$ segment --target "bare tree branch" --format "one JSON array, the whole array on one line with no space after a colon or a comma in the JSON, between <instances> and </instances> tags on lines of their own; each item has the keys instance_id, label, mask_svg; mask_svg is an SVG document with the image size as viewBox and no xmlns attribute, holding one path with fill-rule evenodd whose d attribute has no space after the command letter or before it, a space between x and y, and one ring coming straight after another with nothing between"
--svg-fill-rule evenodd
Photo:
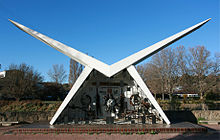
<instances>
[{"instance_id":1,"label":"bare tree branch","mask_svg":"<svg viewBox=\"0 0 220 140\"><path fill-rule=\"evenodd\" d=\"M52 69L49 70L47 74L48 74L48 75L51 79L53 82L59 83L63 83L66 79L67 75L66 74L66 70L65 72L64 68L62 64L60 65L56 64L54 65L53 65Z\"/></svg>"}]
</instances>

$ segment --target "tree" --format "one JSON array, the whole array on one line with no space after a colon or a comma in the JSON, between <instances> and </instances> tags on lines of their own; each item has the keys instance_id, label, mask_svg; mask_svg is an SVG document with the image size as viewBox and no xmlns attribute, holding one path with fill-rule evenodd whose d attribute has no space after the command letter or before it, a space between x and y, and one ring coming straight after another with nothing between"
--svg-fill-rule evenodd
<instances>
[{"instance_id":1,"label":"tree","mask_svg":"<svg viewBox=\"0 0 220 140\"><path fill-rule=\"evenodd\" d=\"M158 53L153 56L150 62L142 65L137 66L137 69L144 81L146 82L150 89L154 94L161 93L163 98L164 93L168 93L172 98L171 94L174 92L195 93L199 94L203 104L205 102L206 96L209 92L209 98L218 97L219 99L219 91L220 79L219 81L220 73L220 54L217 52L213 60L210 57L210 52L203 46L199 46L186 50L184 46L180 46L173 49L169 48L165 49Z\"/></svg>"},{"instance_id":2,"label":"tree","mask_svg":"<svg viewBox=\"0 0 220 140\"><path fill-rule=\"evenodd\" d=\"M192 72L190 70L189 62L190 60L189 55L186 50L184 46L180 46L176 48L177 63L178 79L177 84L180 88L181 86L181 91L179 92L188 93L196 93L195 89L194 88L195 79L193 75L192 77Z\"/></svg>"},{"instance_id":3,"label":"tree","mask_svg":"<svg viewBox=\"0 0 220 140\"><path fill-rule=\"evenodd\" d=\"M219 95L220 91L220 53L218 53L220 52L216 53L212 63L212 67L211 70L212 68L211 74L208 75L208 76L210 83L208 84L212 84L209 89L208 96L206 93L205 97L206 99L219 100L220 100L220 93Z\"/></svg>"},{"instance_id":4,"label":"tree","mask_svg":"<svg viewBox=\"0 0 220 140\"><path fill-rule=\"evenodd\" d=\"M175 50L170 48L166 48L168 49L165 49L153 56L151 62L150 62L154 69L153 70L155 74L153 75L157 76L157 79L163 83L161 83L162 89L162 90L164 93L168 93L170 97L170 99L172 98L171 93L172 95L173 91L177 78L178 74L177 69L177 56Z\"/></svg>"},{"instance_id":5,"label":"tree","mask_svg":"<svg viewBox=\"0 0 220 140\"><path fill-rule=\"evenodd\" d=\"M52 101L59 100L63 100L65 98L67 91L66 89L65 91L64 84L60 84L52 82L45 82L41 84L43 88L41 88L39 96L41 100L54 100Z\"/></svg>"},{"instance_id":6,"label":"tree","mask_svg":"<svg viewBox=\"0 0 220 140\"><path fill-rule=\"evenodd\" d=\"M212 67L212 74L218 76L220 73L220 52L217 52L215 55Z\"/></svg>"},{"instance_id":7,"label":"tree","mask_svg":"<svg viewBox=\"0 0 220 140\"><path fill-rule=\"evenodd\" d=\"M1 79L0 78L0 83L2 86L2 87L0 92L4 94L6 95L4 96L9 96L13 97L17 99L28 97L33 98L37 96L38 87L38 83L42 82L43 78L37 71L34 71L33 67L23 63L19 65L16 65L12 64L9 66L9 70L7 70L7 75L5 78Z\"/></svg>"},{"instance_id":8,"label":"tree","mask_svg":"<svg viewBox=\"0 0 220 140\"><path fill-rule=\"evenodd\" d=\"M149 65L145 64L142 64L144 65L139 65L137 66L137 70L144 82L146 83L147 79L146 73L147 75L146 71L146 67Z\"/></svg>"},{"instance_id":9,"label":"tree","mask_svg":"<svg viewBox=\"0 0 220 140\"><path fill-rule=\"evenodd\" d=\"M195 86L194 86L196 90L200 95L200 99L202 100L205 94L212 84L210 83L212 83L209 76L207 76L211 73L212 63L210 59L210 52L203 46L196 46L198 47L190 48L189 61L190 59L189 64L191 69L192 75L196 78L195 82Z\"/></svg>"},{"instance_id":10,"label":"tree","mask_svg":"<svg viewBox=\"0 0 220 140\"><path fill-rule=\"evenodd\" d=\"M175 51L176 54L177 64L178 70L177 68L178 74L178 75L182 75L190 73L189 72L188 57L188 55L187 54L184 46L180 46L175 49L176 53Z\"/></svg>"},{"instance_id":11,"label":"tree","mask_svg":"<svg viewBox=\"0 0 220 140\"><path fill-rule=\"evenodd\" d=\"M47 74L48 74L48 75L51 79L53 82L58 83L63 83L65 81L66 77L67 77L66 72L64 69L63 65L62 64L60 65L56 64L54 65L53 65L52 69L49 70Z\"/></svg>"},{"instance_id":12,"label":"tree","mask_svg":"<svg viewBox=\"0 0 220 140\"><path fill-rule=\"evenodd\" d=\"M147 85L151 91L155 96L156 99L156 94L161 93L163 93L163 86L160 86L164 83L162 83L160 75L155 70L158 68L156 67L150 63L148 63L141 65L137 66L137 70L144 81Z\"/></svg>"},{"instance_id":13,"label":"tree","mask_svg":"<svg viewBox=\"0 0 220 140\"><path fill-rule=\"evenodd\" d=\"M178 75L178 71L177 67L178 63L176 51L175 49L167 48L169 49L165 49L158 53L153 56L151 61L148 63L137 67L137 69L139 72L141 76L147 84L152 92L156 95L158 93L162 94L162 98L164 99L164 94L167 93L170 95L170 99L171 99L171 95L173 92L174 87L176 83Z\"/></svg>"},{"instance_id":14,"label":"tree","mask_svg":"<svg viewBox=\"0 0 220 140\"><path fill-rule=\"evenodd\" d=\"M73 85L81 73L83 69L83 66L79 63L72 59L70 59L70 69L69 76L69 80L68 80L70 85Z\"/></svg>"}]
</instances>

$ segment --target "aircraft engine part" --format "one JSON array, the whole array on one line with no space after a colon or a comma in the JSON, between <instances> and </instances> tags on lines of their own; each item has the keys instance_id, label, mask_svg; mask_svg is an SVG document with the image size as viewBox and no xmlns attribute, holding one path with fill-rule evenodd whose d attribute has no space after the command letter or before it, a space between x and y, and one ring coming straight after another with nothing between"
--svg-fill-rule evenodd
<instances>
[{"instance_id":1,"label":"aircraft engine part","mask_svg":"<svg viewBox=\"0 0 220 140\"><path fill-rule=\"evenodd\" d=\"M133 94L130 98L130 104L133 106L139 105L141 101L141 99L139 95L137 94Z\"/></svg>"}]
</instances>

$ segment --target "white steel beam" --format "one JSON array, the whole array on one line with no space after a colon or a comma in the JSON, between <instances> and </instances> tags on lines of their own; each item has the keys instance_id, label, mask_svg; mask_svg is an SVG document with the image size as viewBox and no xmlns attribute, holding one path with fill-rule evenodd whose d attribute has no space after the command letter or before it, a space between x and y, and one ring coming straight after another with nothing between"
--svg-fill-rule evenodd
<instances>
[{"instance_id":1,"label":"white steel beam","mask_svg":"<svg viewBox=\"0 0 220 140\"><path fill-rule=\"evenodd\" d=\"M81 85L85 82L86 79L92 71L94 69L92 68L91 68L87 66L86 66L76 81L68 94L58 109L50 122L51 125L55 124L54 123L63 111L73 97L79 89Z\"/></svg>"},{"instance_id":2,"label":"white steel beam","mask_svg":"<svg viewBox=\"0 0 220 140\"><path fill-rule=\"evenodd\" d=\"M111 74L109 75L113 75L126 68L130 66L130 65L134 65L142 61L148 57L166 47L180 39L185 36L198 29L203 25L208 22L211 18L208 19L195 25L180 32L161 41L151 46L144 49L117 62L111 65L111 71L110 69Z\"/></svg>"},{"instance_id":3,"label":"white steel beam","mask_svg":"<svg viewBox=\"0 0 220 140\"><path fill-rule=\"evenodd\" d=\"M10 20L9 21L11 22L20 29L48 45L54 48L62 53L66 55L85 66L88 66L95 69L100 72L104 74L105 76L110 77L114 75L124 69L125 69L131 65L134 65L142 61L148 57L175 42L185 36L198 29L210 20L211 19L208 19L195 25L178 33L159 42L136 53L125 58L111 65L108 65L98 60L83 53L65 45L42 34L37 32L18 23L14 21Z\"/></svg>"},{"instance_id":4,"label":"white steel beam","mask_svg":"<svg viewBox=\"0 0 220 140\"><path fill-rule=\"evenodd\" d=\"M127 68L127 70L132 77L136 82L138 85L142 90L147 97L153 105L155 108L159 113L164 120L167 124L170 124L170 121L169 120L159 105L155 99L146 85L140 76L136 69L132 64L131 66Z\"/></svg>"},{"instance_id":5,"label":"white steel beam","mask_svg":"<svg viewBox=\"0 0 220 140\"><path fill-rule=\"evenodd\" d=\"M74 60L85 66L90 66L88 67L94 68L100 72L107 76L109 76L109 65L106 64L96 59L70 47L62 43L52 39L46 36L20 24L14 21L10 20L8 20L12 23L17 27L23 31L27 33L37 39L41 41L55 49L64 54L68 56Z\"/></svg>"}]
</instances>

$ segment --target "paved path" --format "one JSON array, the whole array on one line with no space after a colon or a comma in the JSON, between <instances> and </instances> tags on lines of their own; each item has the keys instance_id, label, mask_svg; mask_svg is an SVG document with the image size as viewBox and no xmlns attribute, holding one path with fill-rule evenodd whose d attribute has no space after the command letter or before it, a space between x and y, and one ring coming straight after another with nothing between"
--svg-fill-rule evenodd
<instances>
[{"instance_id":1,"label":"paved path","mask_svg":"<svg viewBox=\"0 0 220 140\"><path fill-rule=\"evenodd\" d=\"M139 140L143 139L158 140L172 139L183 140L197 140L195 139L202 140L219 140L220 138L220 125L203 125L206 127L212 128L206 133L183 134L177 133L161 133L153 135L154 134L150 134L140 135L136 134L130 135L114 134L108 135L110 134L90 134L92 135L86 134L21 134L17 135L8 133L0 133L0 140L52 140L50 139L57 140L64 140L62 139L69 140L113 140ZM13 126L9 128L5 127L6 128L0 127L0 132L7 132L2 130L6 129L9 130L16 126Z\"/></svg>"}]
</instances>

